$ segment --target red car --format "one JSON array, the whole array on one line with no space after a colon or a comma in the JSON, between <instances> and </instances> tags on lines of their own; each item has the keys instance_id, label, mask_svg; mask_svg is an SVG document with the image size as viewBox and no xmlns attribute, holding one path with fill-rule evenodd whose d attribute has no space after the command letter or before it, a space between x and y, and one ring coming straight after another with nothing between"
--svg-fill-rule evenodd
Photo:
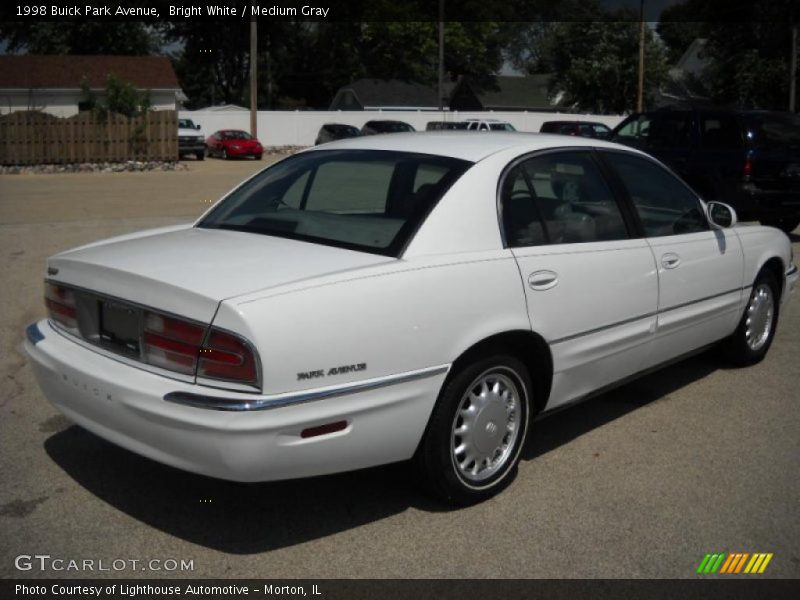
<instances>
[{"instance_id":1,"label":"red car","mask_svg":"<svg viewBox=\"0 0 800 600\"><path fill-rule=\"evenodd\" d=\"M217 156L223 159L252 156L257 160L261 160L263 152L263 147L258 140L245 131L229 129L227 130L220 130L208 137L206 141L207 147L207 152L209 156Z\"/></svg>"}]
</instances>

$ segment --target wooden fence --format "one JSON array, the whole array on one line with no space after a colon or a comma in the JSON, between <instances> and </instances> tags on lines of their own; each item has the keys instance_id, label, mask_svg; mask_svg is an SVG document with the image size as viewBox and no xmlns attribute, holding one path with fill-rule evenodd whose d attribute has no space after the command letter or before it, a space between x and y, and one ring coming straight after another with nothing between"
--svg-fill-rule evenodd
<instances>
[{"instance_id":1,"label":"wooden fence","mask_svg":"<svg viewBox=\"0 0 800 600\"><path fill-rule=\"evenodd\" d=\"M177 112L173 110L149 112L142 116L131 118L111 113L104 117L90 112L83 112L68 118L61 118L45 113L34 111L20 111L0 116L0 165L20 165L58 163L104 162L163 160L178 160Z\"/></svg>"}]
</instances>

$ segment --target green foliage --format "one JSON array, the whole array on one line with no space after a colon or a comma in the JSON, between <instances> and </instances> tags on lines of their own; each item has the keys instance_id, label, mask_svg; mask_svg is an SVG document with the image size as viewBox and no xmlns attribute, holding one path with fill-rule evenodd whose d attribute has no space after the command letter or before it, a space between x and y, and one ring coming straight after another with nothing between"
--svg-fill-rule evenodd
<instances>
[{"instance_id":1,"label":"green foliage","mask_svg":"<svg viewBox=\"0 0 800 600\"><path fill-rule=\"evenodd\" d=\"M146 55L154 53L158 49L160 40L154 30L142 22L130 21L115 22L83 20L41 21L36 20L0 22L0 40L5 41L9 52L23 51L32 54L65 54L88 55L108 54L113 55Z\"/></svg>"},{"instance_id":2,"label":"green foliage","mask_svg":"<svg viewBox=\"0 0 800 600\"><path fill-rule=\"evenodd\" d=\"M340 21L334 23L273 21L259 22L258 35L259 105L280 108L303 106L326 108L340 86L364 77L407 80L434 86L438 78L438 24L430 22L388 21L376 19L368 22ZM248 105L249 53L249 22L231 23L222 29L216 23L196 20L166 24L164 32L168 40L182 42L183 49L175 58L176 71L192 108L223 102ZM502 66L503 33L497 23L487 22L449 23L445 27L446 78L453 81L460 75L470 75L473 81L490 85L495 72ZM370 14L381 9L381 4L370 6ZM271 94L268 89L269 79L268 68L271 69Z\"/></svg>"},{"instance_id":3,"label":"green foliage","mask_svg":"<svg viewBox=\"0 0 800 600\"><path fill-rule=\"evenodd\" d=\"M553 74L550 86L551 93L565 92L566 103L582 110L598 113L622 113L635 109L638 85L639 35L639 23L632 20L618 21L569 22L554 24L543 39L542 58L539 65ZM664 82L667 74L664 49L649 29L645 27L645 106L652 100L652 96Z\"/></svg>"},{"instance_id":4,"label":"green foliage","mask_svg":"<svg viewBox=\"0 0 800 600\"><path fill-rule=\"evenodd\" d=\"M111 73L107 79L105 92L102 98L98 98L85 79L81 82L82 98L80 105L82 110L91 110L104 118L109 114L119 114L129 117L138 116L151 110L150 90L139 92L134 84L123 80Z\"/></svg>"}]
</instances>

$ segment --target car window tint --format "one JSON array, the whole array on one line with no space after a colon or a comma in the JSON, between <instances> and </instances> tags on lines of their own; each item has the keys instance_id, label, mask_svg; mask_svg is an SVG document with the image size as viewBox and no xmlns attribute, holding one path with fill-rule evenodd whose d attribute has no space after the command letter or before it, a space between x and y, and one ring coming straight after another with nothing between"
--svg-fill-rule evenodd
<instances>
[{"instance_id":1,"label":"car window tint","mask_svg":"<svg viewBox=\"0 0 800 600\"><path fill-rule=\"evenodd\" d=\"M415 193L418 193L423 186L428 185L435 185L447 174L448 170L446 167L437 165L427 165L423 164L418 166L415 177L413 188Z\"/></svg>"},{"instance_id":2,"label":"car window tint","mask_svg":"<svg viewBox=\"0 0 800 600\"><path fill-rule=\"evenodd\" d=\"M708 224L699 201L695 194L681 181L661 166L647 159L623 153L604 152L603 154L619 175L629 194L642 222L647 236L652 237L690 233L708 230Z\"/></svg>"},{"instance_id":3,"label":"car window tint","mask_svg":"<svg viewBox=\"0 0 800 600\"><path fill-rule=\"evenodd\" d=\"M362 164L359 169L353 169L351 163L331 161L321 165L317 170L307 199L306 210L332 210L343 212L383 213L386 206L387 193L394 169L394 164L388 161L384 162L373 161Z\"/></svg>"},{"instance_id":4,"label":"car window tint","mask_svg":"<svg viewBox=\"0 0 800 600\"><path fill-rule=\"evenodd\" d=\"M733 150L740 149L743 144L740 125L737 118L732 115L719 115L717 116L706 116L701 119L701 145L706 148L713 149L724 149Z\"/></svg>"},{"instance_id":5,"label":"car window tint","mask_svg":"<svg viewBox=\"0 0 800 600\"><path fill-rule=\"evenodd\" d=\"M472 163L463 160L412 153L370 150L321 150L292 156L263 171L232 192L200 222L199 227L230 229L313 242L397 256L437 201Z\"/></svg>"},{"instance_id":6,"label":"car window tint","mask_svg":"<svg viewBox=\"0 0 800 600\"><path fill-rule=\"evenodd\" d=\"M504 185L504 225L506 229L506 239L510 246L534 245L546 241L553 244L590 242L623 239L629 236L617 202L588 152L565 152L534 157L521 163L518 173L514 171L510 172ZM523 188L518 180L523 173L527 188Z\"/></svg>"}]
</instances>

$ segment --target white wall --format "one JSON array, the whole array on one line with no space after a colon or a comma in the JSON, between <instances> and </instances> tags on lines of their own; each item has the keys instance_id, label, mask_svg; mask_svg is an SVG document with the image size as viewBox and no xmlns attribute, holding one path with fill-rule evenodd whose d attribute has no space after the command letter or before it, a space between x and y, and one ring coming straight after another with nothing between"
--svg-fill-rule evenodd
<instances>
[{"instance_id":1,"label":"white wall","mask_svg":"<svg viewBox=\"0 0 800 600\"><path fill-rule=\"evenodd\" d=\"M37 110L60 117L69 117L78 113L78 104L83 98L82 90L1 90L0 95L0 114L5 114L16 111ZM153 110L174 110L176 106L175 94L174 90L162 91L154 90L149 93ZM98 99L102 98L103 93L97 92Z\"/></svg>"},{"instance_id":2,"label":"white wall","mask_svg":"<svg viewBox=\"0 0 800 600\"><path fill-rule=\"evenodd\" d=\"M543 122L554 120L584 120L600 122L613 127L622 120L623 116L534 112L492 112L386 111L259 111L257 127L259 140L266 146L308 146L313 145L320 127L326 123L336 122L361 127L371 119L388 119L406 121L419 131L424 130L428 121L459 121L468 118L490 118L508 121L519 131L538 132ZM207 136L220 129L239 129L250 131L250 112L180 111L179 117L188 118L201 125L203 133Z\"/></svg>"}]
</instances>

